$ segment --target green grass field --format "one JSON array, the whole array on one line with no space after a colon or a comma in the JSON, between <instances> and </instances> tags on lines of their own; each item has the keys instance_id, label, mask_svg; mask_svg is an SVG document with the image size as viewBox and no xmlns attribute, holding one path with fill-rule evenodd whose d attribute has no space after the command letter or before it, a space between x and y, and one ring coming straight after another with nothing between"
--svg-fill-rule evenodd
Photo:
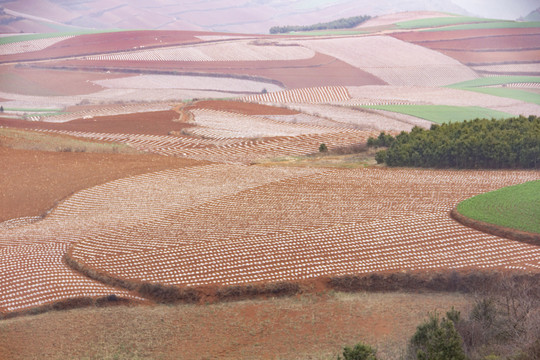
<instances>
[{"instance_id":1,"label":"green grass field","mask_svg":"<svg viewBox=\"0 0 540 360\"><path fill-rule=\"evenodd\" d=\"M466 120L471 120L477 118L506 118L514 116L507 113L480 107L464 107L441 105L377 105L375 106L361 106L364 108L390 111L410 115L440 124L448 122L460 122Z\"/></svg>"},{"instance_id":2,"label":"green grass field","mask_svg":"<svg viewBox=\"0 0 540 360\"><path fill-rule=\"evenodd\" d=\"M457 211L463 215L476 220L524 231L536 233L540 233L540 179L522 184L503 188L498 190L478 195L472 198L466 200L458 204Z\"/></svg>"},{"instance_id":3,"label":"green grass field","mask_svg":"<svg viewBox=\"0 0 540 360\"><path fill-rule=\"evenodd\" d=\"M439 28L429 29L423 31L442 31L465 30L490 29L497 29L520 28L540 28L540 22L525 22L503 21L491 21L487 22L475 23L460 24L458 25Z\"/></svg>"},{"instance_id":4,"label":"green grass field","mask_svg":"<svg viewBox=\"0 0 540 360\"><path fill-rule=\"evenodd\" d=\"M46 33L29 34L3 37L0 38L0 45L8 44L13 43L25 41L44 39L61 37L82 35L91 34L105 33L114 32L127 31L118 29L119 30L80 30L64 32Z\"/></svg>"},{"instance_id":5,"label":"green grass field","mask_svg":"<svg viewBox=\"0 0 540 360\"><path fill-rule=\"evenodd\" d=\"M456 16L450 16L448 17L430 18L407 21L396 23L396 27L403 29L431 28L446 26L456 25L461 24L482 23L491 22L500 22L500 20L489 19L472 17Z\"/></svg>"},{"instance_id":6,"label":"green grass field","mask_svg":"<svg viewBox=\"0 0 540 360\"><path fill-rule=\"evenodd\" d=\"M535 93L524 90L503 87L497 88L489 88L485 86L505 85L515 83L540 83L540 77L536 76L498 76L496 77L486 77L450 85L446 87L452 88L466 90L502 97L509 98L540 105L540 94Z\"/></svg>"},{"instance_id":7,"label":"green grass field","mask_svg":"<svg viewBox=\"0 0 540 360\"><path fill-rule=\"evenodd\" d=\"M322 31L300 32L292 32L287 34L287 35L291 35L312 36L321 36L342 35L355 35L366 34L370 33L368 31L348 30L326 30Z\"/></svg>"},{"instance_id":8,"label":"green grass field","mask_svg":"<svg viewBox=\"0 0 540 360\"><path fill-rule=\"evenodd\" d=\"M493 77L485 77L458 83L446 86L452 88L464 88L477 87L499 85L515 83L540 83L540 76L495 76Z\"/></svg>"}]
</instances>

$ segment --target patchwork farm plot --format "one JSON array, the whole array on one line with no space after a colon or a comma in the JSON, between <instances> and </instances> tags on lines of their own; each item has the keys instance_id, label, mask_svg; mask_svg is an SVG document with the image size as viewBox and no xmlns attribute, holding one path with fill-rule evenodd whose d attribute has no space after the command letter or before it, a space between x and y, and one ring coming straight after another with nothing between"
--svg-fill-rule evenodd
<instances>
[{"instance_id":1,"label":"patchwork farm plot","mask_svg":"<svg viewBox=\"0 0 540 360\"><path fill-rule=\"evenodd\" d=\"M72 298L116 296L137 301L148 301L132 289L143 283L189 287L311 281L323 277L373 273L495 270L540 273L540 248L477 231L453 220L448 213L461 201L484 192L540 179L539 171L476 171L373 168L285 167L252 165L263 159L316 153L323 142L330 150L361 145L382 131L394 134L420 126L428 129L434 122L465 120L469 118L540 114L538 83L538 27L454 17L438 13L411 13L373 20L351 33L268 36L176 31L130 31L31 39L0 44L0 99L7 116L22 116L20 109L55 109L55 114L25 110L27 121L1 118L0 125L127 145L142 152L205 161L196 165L126 177L78 191L54 206L46 217L25 216L0 223L0 313L5 314ZM124 289L105 284L104 279L124 283ZM448 25L465 25L468 29L453 29Z\"/></svg>"}]
</instances>

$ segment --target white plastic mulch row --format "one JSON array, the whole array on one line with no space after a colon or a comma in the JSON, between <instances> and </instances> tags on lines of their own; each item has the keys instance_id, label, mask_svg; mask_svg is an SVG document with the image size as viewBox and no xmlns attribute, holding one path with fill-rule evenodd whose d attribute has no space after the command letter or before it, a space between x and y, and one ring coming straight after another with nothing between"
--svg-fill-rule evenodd
<instances>
[{"instance_id":1,"label":"white plastic mulch row","mask_svg":"<svg viewBox=\"0 0 540 360\"><path fill-rule=\"evenodd\" d=\"M371 136L377 136L378 132L374 130L368 131L351 129L343 127L323 132L315 127L305 126L305 133L297 136L265 137L261 138L237 137L243 133L239 129L234 132L219 132L215 129L207 130L212 139L204 138L205 130L193 130L188 127L187 132L200 132L201 138L153 135L117 134L64 131L47 131L50 132L97 140L117 142L131 146L136 149L168 156L180 156L200 160L205 160L232 163L249 163L257 159L280 156L296 155L317 152L321 143L325 143L330 148L344 146L365 142ZM292 129L300 128L293 124L283 122L282 129L288 126ZM234 115L238 118L242 118L242 115ZM257 123L261 120L254 118Z\"/></svg>"},{"instance_id":2,"label":"white plastic mulch row","mask_svg":"<svg viewBox=\"0 0 540 360\"><path fill-rule=\"evenodd\" d=\"M248 102L260 102L283 103L327 103L345 101L350 99L350 96L346 88L342 86L327 86L325 87L305 88L288 90L248 96L243 98L242 100Z\"/></svg>"},{"instance_id":3,"label":"white plastic mulch row","mask_svg":"<svg viewBox=\"0 0 540 360\"><path fill-rule=\"evenodd\" d=\"M114 233L115 229L125 226L136 227L188 207L248 188L290 177L316 173L315 169L276 169L223 165L210 165L199 167L171 170L150 174L146 174L118 180L78 192L63 202L44 219L36 222L10 222L10 226L0 226L0 313L21 310L68 298L85 296L96 297L114 294L134 299L140 298L124 290L111 287L90 279L68 268L62 258L72 244L103 231Z\"/></svg>"},{"instance_id":4,"label":"white plastic mulch row","mask_svg":"<svg viewBox=\"0 0 540 360\"><path fill-rule=\"evenodd\" d=\"M231 42L184 46L178 47L139 50L119 53L90 56L83 58L89 60L118 61L173 61L196 62L229 61L268 61L291 60L308 59L316 55L313 50L300 46L277 46L273 44L264 44L258 45L244 41L229 41Z\"/></svg>"},{"instance_id":5,"label":"white plastic mulch row","mask_svg":"<svg viewBox=\"0 0 540 360\"><path fill-rule=\"evenodd\" d=\"M73 249L73 256L89 266L122 278L181 285L224 284L239 284L257 281L275 281L311 278L316 276L371 272L432 269L489 268L535 270L539 266L540 248L500 238L465 227L450 219L448 212L458 202L477 193L538 178L538 172L399 170L358 169L326 172L274 182L226 196L132 227L119 227L111 231L103 231L77 243Z\"/></svg>"},{"instance_id":6,"label":"white plastic mulch row","mask_svg":"<svg viewBox=\"0 0 540 360\"><path fill-rule=\"evenodd\" d=\"M57 37L41 39L22 41L4 44L0 44L0 56L5 55L9 55L29 52L38 51L42 50L57 43L73 37L74 36L65 36L63 37Z\"/></svg>"}]
</instances>

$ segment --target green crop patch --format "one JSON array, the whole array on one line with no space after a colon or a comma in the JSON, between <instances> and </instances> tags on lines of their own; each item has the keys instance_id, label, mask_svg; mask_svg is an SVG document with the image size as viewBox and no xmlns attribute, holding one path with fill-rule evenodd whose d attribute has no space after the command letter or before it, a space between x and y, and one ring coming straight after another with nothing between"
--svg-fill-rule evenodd
<instances>
[{"instance_id":1,"label":"green crop patch","mask_svg":"<svg viewBox=\"0 0 540 360\"><path fill-rule=\"evenodd\" d=\"M453 16L447 17L439 17L422 19L400 22L396 24L397 27L403 29L433 28L438 27L455 25L462 24L494 22L500 22L499 20L480 18L473 17Z\"/></svg>"},{"instance_id":2,"label":"green crop patch","mask_svg":"<svg viewBox=\"0 0 540 360\"><path fill-rule=\"evenodd\" d=\"M525 22L503 21L487 21L489 22L471 23L463 24L451 26L429 29L423 30L424 31L443 31L466 30L491 29L498 29L521 28L540 28L540 22Z\"/></svg>"},{"instance_id":3,"label":"green crop patch","mask_svg":"<svg viewBox=\"0 0 540 360\"><path fill-rule=\"evenodd\" d=\"M442 105L376 105L374 106L361 106L364 108L389 111L413 116L437 123L442 124L442 123L457 122L479 118L503 118L512 117L513 115L503 112L480 107L465 107Z\"/></svg>"},{"instance_id":4,"label":"green crop patch","mask_svg":"<svg viewBox=\"0 0 540 360\"><path fill-rule=\"evenodd\" d=\"M507 187L494 191L478 195L459 203L456 210L463 215L473 219L505 227L533 233L540 233L540 180L536 180L518 185Z\"/></svg>"},{"instance_id":5,"label":"green crop patch","mask_svg":"<svg viewBox=\"0 0 540 360\"><path fill-rule=\"evenodd\" d=\"M108 33L125 31L127 30L81 30L64 32L46 33L42 33L22 35L11 36L5 37L0 38L0 45L21 42L26 41L65 37L91 34Z\"/></svg>"},{"instance_id":6,"label":"green crop patch","mask_svg":"<svg viewBox=\"0 0 540 360\"><path fill-rule=\"evenodd\" d=\"M465 88L478 87L488 86L503 85L515 83L540 83L540 76L495 76L493 77L485 77L458 83L447 86L447 87L452 88L457 88L461 89Z\"/></svg>"},{"instance_id":7,"label":"green crop patch","mask_svg":"<svg viewBox=\"0 0 540 360\"><path fill-rule=\"evenodd\" d=\"M520 89L509 88L505 85L512 84L529 83L540 84L540 77L536 76L499 76L497 77L489 77L476 79L447 86L447 87L452 88L466 90L502 97L514 99L526 102L540 105L540 95L536 93ZM500 87L491 87L493 86L502 86Z\"/></svg>"}]
</instances>

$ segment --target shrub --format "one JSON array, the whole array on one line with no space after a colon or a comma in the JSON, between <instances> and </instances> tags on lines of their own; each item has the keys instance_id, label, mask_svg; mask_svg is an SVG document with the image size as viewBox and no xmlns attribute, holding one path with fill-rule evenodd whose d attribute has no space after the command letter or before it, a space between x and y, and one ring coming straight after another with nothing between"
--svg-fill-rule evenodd
<instances>
[{"instance_id":1,"label":"shrub","mask_svg":"<svg viewBox=\"0 0 540 360\"><path fill-rule=\"evenodd\" d=\"M427 360L463 360L467 359L462 346L462 341L461 337L455 328L455 322L459 321L459 313L453 309L441 320L436 312L429 315L429 319L417 327L416 331L409 343L408 356L409 359Z\"/></svg>"},{"instance_id":2,"label":"shrub","mask_svg":"<svg viewBox=\"0 0 540 360\"><path fill-rule=\"evenodd\" d=\"M319 147L319 152L328 152L328 147L325 145L327 144L321 143Z\"/></svg>"},{"instance_id":3,"label":"shrub","mask_svg":"<svg viewBox=\"0 0 540 360\"><path fill-rule=\"evenodd\" d=\"M375 350L368 345L361 343L359 343L352 348L346 346L343 351L343 359L339 355L337 360L377 360L376 354L376 350Z\"/></svg>"}]
</instances>

